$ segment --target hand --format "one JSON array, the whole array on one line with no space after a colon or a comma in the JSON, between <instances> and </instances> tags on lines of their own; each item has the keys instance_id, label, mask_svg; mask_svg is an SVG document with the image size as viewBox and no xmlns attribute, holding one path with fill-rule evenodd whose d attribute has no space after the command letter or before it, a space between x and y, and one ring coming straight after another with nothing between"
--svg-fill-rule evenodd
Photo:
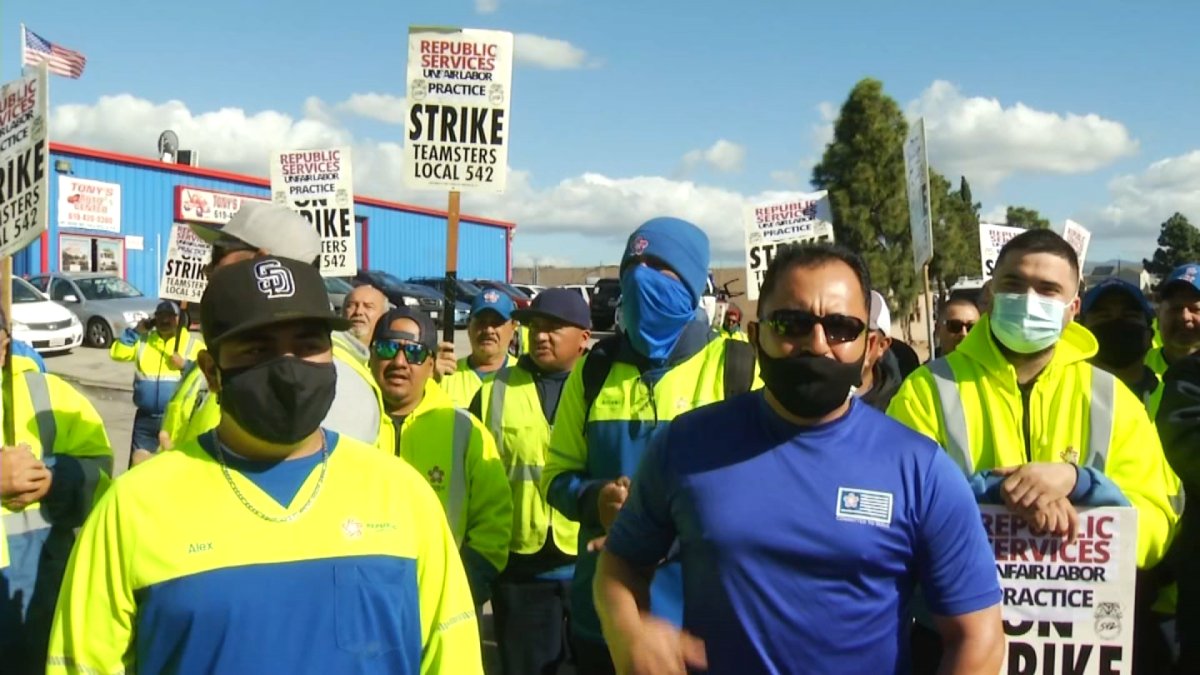
<instances>
[{"instance_id":1,"label":"hand","mask_svg":"<svg viewBox=\"0 0 1200 675\"><path fill-rule=\"evenodd\" d=\"M443 341L438 344L437 354L435 364L435 373L439 379L454 373L457 367L457 361L455 356L453 343Z\"/></svg>"},{"instance_id":2,"label":"hand","mask_svg":"<svg viewBox=\"0 0 1200 675\"><path fill-rule=\"evenodd\" d=\"M32 481L40 475L37 470L45 470L45 465L34 456L28 445L21 444L15 447L7 446L0 449L0 498L7 499L16 495L33 490L35 486Z\"/></svg>"},{"instance_id":3,"label":"hand","mask_svg":"<svg viewBox=\"0 0 1200 675\"><path fill-rule=\"evenodd\" d=\"M628 496L631 483L630 479L624 475L608 483L602 487L597 498L599 518L603 527L606 532L610 530Z\"/></svg>"},{"instance_id":4,"label":"hand","mask_svg":"<svg viewBox=\"0 0 1200 675\"><path fill-rule=\"evenodd\" d=\"M176 353L172 355L169 361L171 369L176 370L182 370L186 364L186 360L184 359L182 355Z\"/></svg>"},{"instance_id":5,"label":"hand","mask_svg":"<svg viewBox=\"0 0 1200 675\"><path fill-rule=\"evenodd\" d=\"M143 320L139 321L135 328L138 335L143 336L147 335L151 328L151 324L149 320Z\"/></svg>"},{"instance_id":6,"label":"hand","mask_svg":"<svg viewBox=\"0 0 1200 675\"><path fill-rule=\"evenodd\" d=\"M168 451L174 449L173 441L170 436L166 431L160 431L158 434L159 447L161 451Z\"/></svg>"},{"instance_id":7,"label":"hand","mask_svg":"<svg viewBox=\"0 0 1200 675\"><path fill-rule=\"evenodd\" d=\"M1042 505L1036 505L1030 508L1012 508L1016 513L1026 520L1030 527L1031 532L1038 535L1050 534L1061 538L1065 544L1073 544L1077 540L1079 527L1078 513L1072 504L1065 498L1061 498Z\"/></svg>"},{"instance_id":8,"label":"hand","mask_svg":"<svg viewBox=\"0 0 1200 675\"><path fill-rule=\"evenodd\" d=\"M155 457L155 453L142 449L135 449L132 454L130 462L131 466L136 466Z\"/></svg>"},{"instance_id":9,"label":"hand","mask_svg":"<svg viewBox=\"0 0 1200 675\"><path fill-rule=\"evenodd\" d=\"M1056 500L1068 497L1076 485L1078 469L1074 465L1066 463L1048 463L1042 462L1022 465L1018 467L1005 467L992 470L994 475L1008 476L1001 486L1001 494L1006 504L1014 509L1021 508L1029 509L1037 505L1043 506Z\"/></svg>"},{"instance_id":10,"label":"hand","mask_svg":"<svg viewBox=\"0 0 1200 675\"><path fill-rule=\"evenodd\" d=\"M621 675L686 675L689 668L696 670L708 670L704 642L685 631L681 631L666 621L647 615L643 618L641 626L630 645L623 661L615 664L617 673Z\"/></svg>"},{"instance_id":11,"label":"hand","mask_svg":"<svg viewBox=\"0 0 1200 675\"><path fill-rule=\"evenodd\" d=\"M49 469L43 465L26 472L21 479L30 485L31 489L0 501L4 507L12 511L20 511L42 500L49 491L52 485L53 475Z\"/></svg>"}]
</instances>

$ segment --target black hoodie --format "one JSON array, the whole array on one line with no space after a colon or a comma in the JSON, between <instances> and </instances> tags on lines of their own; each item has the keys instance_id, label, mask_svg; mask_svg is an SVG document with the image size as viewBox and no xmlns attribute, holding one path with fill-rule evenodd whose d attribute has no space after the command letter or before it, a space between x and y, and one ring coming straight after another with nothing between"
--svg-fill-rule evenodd
<instances>
[{"instance_id":1,"label":"black hoodie","mask_svg":"<svg viewBox=\"0 0 1200 675\"><path fill-rule=\"evenodd\" d=\"M899 361L894 353L889 348L883 355L872 367L873 379L873 384L870 390L861 395L860 399L872 407L882 412L886 412L891 400L898 390L904 378L901 373Z\"/></svg>"}]
</instances>

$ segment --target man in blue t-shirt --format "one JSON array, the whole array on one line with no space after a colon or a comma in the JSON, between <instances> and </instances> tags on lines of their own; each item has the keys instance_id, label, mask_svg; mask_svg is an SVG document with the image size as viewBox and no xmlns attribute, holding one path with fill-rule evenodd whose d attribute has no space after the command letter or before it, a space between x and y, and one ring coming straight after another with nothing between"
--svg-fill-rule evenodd
<instances>
[{"instance_id":1,"label":"man in blue t-shirt","mask_svg":"<svg viewBox=\"0 0 1200 675\"><path fill-rule=\"evenodd\" d=\"M935 443L886 417L850 395L859 383L864 356L879 336L867 330L869 279L863 260L842 247L818 245L789 249L774 259L763 281L758 322L748 326L766 388L684 414L653 441L634 479L630 496L608 536L595 584L597 606L618 673L663 675L700 667L716 673L907 673L911 598L919 582L947 646L947 672L998 672L1004 655L998 576L974 498L956 466ZM647 612L649 581L656 564L670 554L681 557L685 587L683 633Z\"/></svg>"}]
</instances>

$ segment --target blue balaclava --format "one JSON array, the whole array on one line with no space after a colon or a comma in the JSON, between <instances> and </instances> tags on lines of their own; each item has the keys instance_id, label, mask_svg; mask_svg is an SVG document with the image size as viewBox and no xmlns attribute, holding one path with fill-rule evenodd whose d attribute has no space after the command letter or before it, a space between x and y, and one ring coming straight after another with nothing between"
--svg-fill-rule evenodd
<instances>
[{"instance_id":1,"label":"blue balaclava","mask_svg":"<svg viewBox=\"0 0 1200 675\"><path fill-rule=\"evenodd\" d=\"M694 319L708 274L709 258L709 244L707 236L696 226L684 220L664 217L649 220L632 233L628 240L621 267L622 318L626 333L635 350L653 362L665 362L688 323ZM632 262L639 257L655 258L663 263L680 278L674 279L653 268Z\"/></svg>"}]
</instances>

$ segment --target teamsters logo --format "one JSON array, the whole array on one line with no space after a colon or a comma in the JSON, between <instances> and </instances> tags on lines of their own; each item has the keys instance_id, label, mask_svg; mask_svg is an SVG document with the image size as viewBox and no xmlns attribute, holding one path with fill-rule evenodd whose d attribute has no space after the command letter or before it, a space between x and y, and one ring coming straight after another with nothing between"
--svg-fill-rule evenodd
<instances>
[{"instance_id":1,"label":"teamsters logo","mask_svg":"<svg viewBox=\"0 0 1200 675\"><path fill-rule=\"evenodd\" d=\"M428 93L426 80L422 79L416 79L411 82L409 94L412 100L419 101L424 100Z\"/></svg>"},{"instance_id":2,"label":"teamsters logo","mask_svg":"<svg viewBox=\"0 0 1200 675\"><path fill-rule=\"evenodd\" d=\"M1112 640L1119 636L1122 630L1121 621L1123 614L1120 604L1115 602L1099 602L1094 613L1095 621L1094 627L1097 636L1106 640Z\"/></svg>"},{"instance_id":3,"label":"teamsters logo","mask_svg":"<svg viewBox=\"0 0 1200 675\"><path fill-rule=\"evenodd\" d=\"M254 268L254 272L258 290L271 299L293 297L295 290L293 274L277 260L270 259L257 263Z\"/></svg>"}]
</instances>

